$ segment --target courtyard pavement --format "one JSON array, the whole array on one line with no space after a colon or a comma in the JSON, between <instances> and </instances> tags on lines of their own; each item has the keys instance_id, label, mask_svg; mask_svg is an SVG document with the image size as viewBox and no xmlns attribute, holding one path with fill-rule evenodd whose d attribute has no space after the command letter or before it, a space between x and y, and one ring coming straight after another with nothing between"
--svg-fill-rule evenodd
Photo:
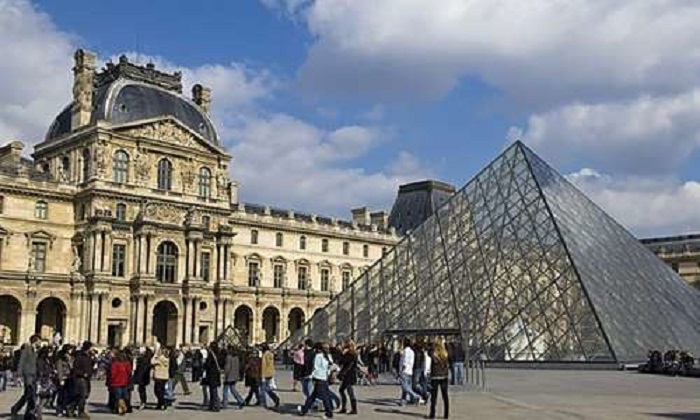
<instances>
[{"instance_id":1,"label":"courtyard pavement","mask_svg":"<svg viewBox=\"0 0 700 420\"><path fill-rule=\"evenodd\" d=\"M607 371L569 371L489 369L487 373L487 391L466 391L460 388L451 388L451 419L630 419L641 418L674 419L700 419L700 379L644 375L633 372ZM191 386L193 393L188 396L179 395L174 407L165 413L149 409L128 415L132 419L175 419L208 418L215 419L236 418L257 420L295 417L296 405L302 402L301 392L291 392L290 372L278 372L279 393L283 402L278 412L267 411L259 407L247 407L243 410L229 409L214 414L201 410L201 390L199 386ZM357 386L360 415L355 419L384 419L423 418L427 411L427 406L397 406L396 401L399 391L398 385ZM118 417L107 412L104 403L106 396L102 383L94 382L90 403L92 419L105 419ZM20 389L12 388L0 394L0 417L8 417L10 406L20 394ZM318 418L319 414L312 412L307 417ZM45 418L55 418L52 413L45 413ZM345 418L345 415L336 414L334 418ZM438 402L438 419L442 411ZM153 398L152 387L148 398Z\"/></svg>"}]
</instances>

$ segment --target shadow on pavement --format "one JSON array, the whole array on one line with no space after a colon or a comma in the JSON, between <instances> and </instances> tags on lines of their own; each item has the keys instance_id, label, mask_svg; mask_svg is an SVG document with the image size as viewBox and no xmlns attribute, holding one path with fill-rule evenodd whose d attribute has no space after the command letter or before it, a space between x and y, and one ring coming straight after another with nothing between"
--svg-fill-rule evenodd
<instances>
[{"instance_id":1,"label":"shadow on pavement","mask_svg":"<svg viewBox=\"0 0 700 420\"><path fill-rule=\"evenodd\" d=\"M700 413L653 413L648 415L656 417L661 417L666 418L686 420L700 420Z\"/></svg>"},{"instance_id":2,"label":"shadow on pavement","mask_svg":"<svg viewBox=\"0 0 700 420\"><path fill-rule=\"evenodd\" d=\"M386 409L378 408L374 410L374 411L378 413L387 414L393 414L410 417L421 418L425 418L425 414L417 413L408 411L404 411L400 409L396 408L397 409Z\"/></svg>"}]
</instances>

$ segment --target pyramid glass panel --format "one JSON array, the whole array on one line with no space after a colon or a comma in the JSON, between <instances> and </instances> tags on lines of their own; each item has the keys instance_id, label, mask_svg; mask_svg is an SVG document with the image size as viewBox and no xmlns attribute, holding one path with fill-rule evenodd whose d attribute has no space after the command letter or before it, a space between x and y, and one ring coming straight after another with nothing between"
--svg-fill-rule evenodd
<instances>
[{"instance_id":1,"label":"pyramid glass panel","mask_svg":"<svg viewBox=\"0 0 700 420\"><path fill-rule=\"evenodd\" d=\"M310 319L306 329L290 340L299 342L306 334L317 340L335 340L349 337L360 343L378 342L385 335L424 333L457 329L471 357L479 353L494 361L623 362L644 360L648 349L678 347L700 353L700 295L626 231L524 145L518 141L504 152L329 304Z\"/></svg>"}]
</instances>

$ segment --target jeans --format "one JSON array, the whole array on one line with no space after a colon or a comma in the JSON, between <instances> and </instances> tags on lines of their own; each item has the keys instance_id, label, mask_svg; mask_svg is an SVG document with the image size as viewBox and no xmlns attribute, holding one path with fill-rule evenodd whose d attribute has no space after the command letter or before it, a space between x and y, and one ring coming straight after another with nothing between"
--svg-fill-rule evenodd
<instances>
[{"instance_id":1,"label":"jeans","mask_svg":"<svg viewBox=\"0 0 700 420\"><path fill-rule=\"evenodd\" d=\"M119 401L118 400L122 399L126 401L127 401L128 393L128 388L126 387L113 387L113 392L115 403Z\"/></svg>"},{"instance_id":2,"label":"jeans","mask_svg":"<svg viewBox=\"0 0 700 420\"><path fill-rule=\"evenodd\" d=\"M139 396L140 404L145 406L147 403L147 394L146 385L140 384L138 384L138 388L137 386Z\"/></svg>"},{"instance_id":3,"label":"jeans","mask_svg":"<svg viewBox=\"0 0 700 420\"><path fill-rule=\"evenodd\" d=\"M183 391L185 394L189 394L190 392L188 385L183 372L177 372L173 378L172 379L172 390L173 396L175 393L175 389L178 384L178 383L182 383L182 387Z\"/></svg>"},{"instance_id":4,"label":"jeans","mask_svg":"<svg viewBox=\"0 0 700 420\"><path fill-rule=\"evenodd\" d=\"M165 389L167 380L161 379L154 379L154 393L157 399L157 408L160 409L166 407L165 394L166 393Z\"/></svg>"},{"instance_id":5,"label":"jeans","mask_svg":"<svg viewBox=\"0 0 700 420\"><path fill-rule=\"evenodd\" d=\"M218 395L219 390L219 386L217 385L209 385L209 401L208 408L213 411L218 411L220 407L219 394Z\"/></svg>"},{"instance_id":6,"label":"jeans","mask_svg":"<svg viewBox=\"0 0 700 420\"><path fill-rule=\"evenodd\" d=\"M305 398L307 398L311 395L313 386L312 381L310 377L306 377L301 379L302 392Z\"/></svg>"},{"instance_id":7,"label":"jeans","mask_svg":"<svg viewBox=\"0 0 700 420\"><path fill-rule=\"evenodd\" d=\"M347 406L347 399L349 398L351 405L351 409L354 413L357 407L356 402L356 398L354 392L354 386L349 382L343 381L339 388L339 392L341 399L341 407L344 411Z\"/></svg>"},{"instance_id":8,"label":"jeans","mask_svg":"<svg viewBox=\"0 0 700 420\"><path fill-rule=\"evenodd\" d=\"M244 401L242 397L236 389L236 382L228 382L223 385L223 406L225 407L228 405L229 395L233 395L235 399L237 404L240 406L244 404Z\"/></svg>"},{"instance_id":9,"label":"jeans","mask_svg":"<svg viewBox=\"0 0 700 420\"><path fill-rule=\"evenodd\" d=\"M7 372L3 370L0 370L0 392L6 391L7 381Z\"/></svg>"},{"instance_id":10,"label":"jeans","mask_svg":"<svg viewBox=\"0 0 700 420\"><path fill-rule=\"evenodd\" d=\"M280 401L276 393L271 389L270 384L272 378L266 378L261 381L260 386L260 396L262 400L261 402L263 406L267 407L267 398L268 396L272 399L276 406L278 406Z\"/></svg>"},{"instance_id":11,"label":"jeans","mask_svg":"<svg viewBox=\"0 0 700 420\"><path fill-rule=\"evenodd\" d=\"M401 373L401 387L402 391L401 396L401 400L407 400L412 403L418 402L420 400L420 396L413 391L412 386L412 374Z\"/></svg>"},{"instance_id":12,"label":"jeans","mask_svg":"<svg viewBox=\"0 0 700 420\"><path fill-rule=\"evenodd\" d=\"M463 385L465 380L464 375L465 371L464 370L465 366L465 362L454 362L453 365L453 383L457 385Z\"/></svg>"},{"instance_id":13,"label":"jeans","mask_svg":"<svg viewBox=\"0 0 700 420\"><path fill-rule=\"evenodd\" d=\"M14 412L18 412L24 407L25 403L27 407L26 412L31 412L35 410L36 404L36 378L33 376L23 376L24 384L23 393L19 400L13 405L12 410Z\"/></svg>"},{"instance_id":14,"label":"jeans","mask_svg":"<svg viewBox=\"0 0 700 420\"><path fill-rule=\"evenodd\" d=\"M306 400L304 406L302 407L301 414L304 415L308 412L311 407L315 402L317 398L323 402L325 414L327 418L332 418L333 414L332 407L328 392L329 391L328 382L321 380L314 380L314 388L312 392Z\"/></svg>"},{"instance_id":15,"label":"jeans","mask_svg":"<svg viewBox=\"0 0 700 420\"><path fill-rule=\"evenodd\" d=\"M90 380L83 378L79 378L75 380L77 400L76 406L78 414L85 413L85 408L90 392Z\"/></svg>"},{"instance_id":16,"label":"jeans","mask_svg":"<svg viewBox=\"0 0 700 420\"><path fill-rule=\"evenodd\" d=\"M448 381L445 377L445 379L431 380L431 393L430 411L429 418L435 418L435 411L437 402L437 398L438 388L440 388L441 393L443 402L444 410L444 418L448 418L449 414L449 408L448 385Z\"/></svg>"}]
</instances>

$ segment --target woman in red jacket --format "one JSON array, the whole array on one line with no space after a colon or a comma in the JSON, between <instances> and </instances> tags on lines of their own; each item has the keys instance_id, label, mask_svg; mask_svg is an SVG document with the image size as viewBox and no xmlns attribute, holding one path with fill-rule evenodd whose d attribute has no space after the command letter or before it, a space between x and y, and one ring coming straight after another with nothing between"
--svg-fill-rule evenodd
<instances>
[{"instance_id":1,"label":"woman in red jacket","mask_svg":"<svg viewBox=\"0 0 700 420\"><path fill-rule=\"evenodd\" d=\"M117 410L119 415L124 415L127 411L127 399L128 387L131 382L132 366L130 361L126 356L124 352L120 351L111 365L110 386L114 393L114 399L116 402Z\"/></svg>"}]
</instances>

